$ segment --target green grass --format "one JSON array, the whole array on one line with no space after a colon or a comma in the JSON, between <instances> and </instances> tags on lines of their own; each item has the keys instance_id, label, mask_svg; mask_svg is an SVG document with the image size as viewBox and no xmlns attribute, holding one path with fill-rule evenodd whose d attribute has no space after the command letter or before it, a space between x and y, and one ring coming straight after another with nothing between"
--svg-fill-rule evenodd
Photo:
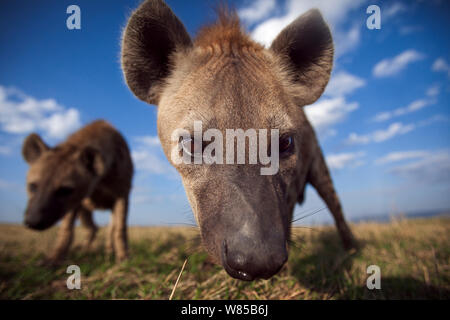
<instances>
[{"instance_id":1,"label":"green grass","mask_svg":"<svg viewBox=\"0 0 450 320\"><path fill-rule=\"evenodd\" d=\"M197 230L193 228L163 227L130 227L130 260L118 265L104 255L104 229L100 232L93 248L88 252L79 247L85 233L80 227L76 231L76 241L63 265L57 268L40 267L39 262L53 247L57 227L42 233L29 231L18 225L0 225L0 299L168 299L171 293L184 261L189 259L174 295L174 299L450 299L450 218L444 217L423 220L396 220L386 224L369 223L353 225L352 229L362 245L361 251L348 253L342 249L334 227L317 227L312 229L294 228L289 260L280 273L271 279L251 282L243 282L230 278L220 266L212 264L200 244ZM81 290L68 290L66 286L67 276L66 269L69 264L79 264L82 273ZM366 285L366 267L373 264L381 268L381 290L367 290Z\"/></svg>"}]
</instances>

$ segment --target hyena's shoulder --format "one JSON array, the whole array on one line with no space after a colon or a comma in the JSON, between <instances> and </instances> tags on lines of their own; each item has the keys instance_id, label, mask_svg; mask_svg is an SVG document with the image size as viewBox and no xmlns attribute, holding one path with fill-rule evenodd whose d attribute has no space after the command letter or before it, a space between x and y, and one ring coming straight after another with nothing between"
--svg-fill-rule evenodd
<instances>
[{"instance_id":1,"label":"hyena's shoulder","mask_svg":"<svg viewBox=\"0 0 450 320\"><path fill-rule=\"evenodd\" d=\"M108 122L104 120L96 120L77 131L68 138L64 144L75 146L80 149L89 148L93 148L101 153L107 167L112 174L122 177L126 179L131 179L133 169L130 150L126 141L122 134Z\"/></svg>"}]
</instances>

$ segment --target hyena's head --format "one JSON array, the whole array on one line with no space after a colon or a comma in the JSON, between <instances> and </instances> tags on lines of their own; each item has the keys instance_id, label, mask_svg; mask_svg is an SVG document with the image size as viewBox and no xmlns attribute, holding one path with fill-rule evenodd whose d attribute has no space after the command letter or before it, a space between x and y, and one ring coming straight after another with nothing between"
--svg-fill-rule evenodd
<instances>
[{"instance_id":1,"label":"hyena's head","mask_svg":"<svg viewBox=\"0 0 450 320\"><path fill-rule=\"evenodd\" d=\"M147 0L132 15L125 30L122 45L122 65L127 84L136 96L145 102L158 105L158 132L165 154L180 174L190 203L200 228L203 242L211 256L224 267L231 276L245 280L268 278L277 273L287 259L287 245L293 209L298 198L306 168L310 162L312 131L301 107L317 100L328 82L333 60L333 47L330 32L318 10L313 10L300 17L282 31L268 50L254 42L242 32L237 14L222 12L216 24L202 29L193 42L183 25L162 0ZM224 149L227 142L226 129L254 129L261 134L260 129L279 129L279 141L268 138L265 153L275 145L279 154L279 169L268 175L261 175L262 164L243 164L236 161L232 164L189 164L173 160L177 151L203 155L215 139L203 137L203 144L194 135L194 121L201 121L203 134L210 128L222 133ZM187 138L174 135L177 131L191 134ZM247 145L245 160L249 158ZM218 147L212 154L217 155Z\"/></svg>"},{"instance_id":2,"label":"hyena's head","mask_svg":"<svg viewBox=\"0 0 450 320\"><path fill-rule=\"evenodd\" d=\"M30 134L23 143L22 152L24 158L30 166L27 176L27 186L28 200L24 222L27 227L37 230L43 230L49 228L61 218L66 213L72 210L76 210L85 196L90 192L94 182L102 173L104 169L104 163L100 154L97 150L90 147L80 149L78 146L63 144L54 148L48 147L38 134Z\"/></svg>"}]
</instances>

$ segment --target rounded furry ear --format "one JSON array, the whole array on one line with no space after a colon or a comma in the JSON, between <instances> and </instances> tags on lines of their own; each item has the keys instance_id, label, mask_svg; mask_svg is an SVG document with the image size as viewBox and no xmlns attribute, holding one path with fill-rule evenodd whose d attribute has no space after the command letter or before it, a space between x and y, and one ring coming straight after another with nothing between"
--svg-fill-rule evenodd
<instances>
[{"instance_id":1,"label":"rounded furry ear","mask_svg":"<svg viewBox=\"0 0 450 320\"><path fill-rule=\"evenodd\" d=\"M282 31L273 42L271 46L271 50L282 57L293 77L293 81L299 86L295 89L300 102L304 105L312 104L321 96L329 80L332 68L334 51L332 37L331 33L320 12L316 9L312 9L299 17Z\"/></svg>"},{"instance_id":2,"label":"rounded furry ear","mask_svg":"<svg viewBox=\"0 0 450 320\"><path fill-rule=\"evenodd\" d=\"M136 9L130 18L123 34L121 58L122 67L127 84L131 90L139 99L152 104L158 104L161 92L161 86L164 82L165 78L169 75L171 66L170 62L170 58L177 49L192 46L192 41L184 26L167 5L161 0L146 0Z\"/></svg>"},{"instance_id":3,"label":"rounded furry ear","mask_svg":"<svg viewBox=\"0 0 450 320\"><path fill-rule=\"evenodd\" d=\"M105 162L102 155L101 155L100 151L92 147L86 147L81 151L80 156L80 160L87 170L95 176L102 176L105 171Z\"/></svg>"},{"instance_id":4,"label":"rounded furry ear","mask_svg":"<svg viewBox=\"0 0 450 320\"><path fill-rule=\"evenodd\" d=\"M22 146L22 153L23 157L26 161L26 162L30 164L37 160L41 155L44 152L50 149L41 138L38 134L34 133L32 133L26 137Z\"/></svg>"}]
</instances>

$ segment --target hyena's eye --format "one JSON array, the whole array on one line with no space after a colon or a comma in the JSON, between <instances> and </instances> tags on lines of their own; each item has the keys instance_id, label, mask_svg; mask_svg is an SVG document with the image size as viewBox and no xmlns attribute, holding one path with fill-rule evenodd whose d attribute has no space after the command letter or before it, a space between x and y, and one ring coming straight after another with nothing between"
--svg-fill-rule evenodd
<instances>
[{"instance_id":1,"label":"hyena's eye","mask_svg":"<svg viewBox=\"0 0 450 320\"><path fill-rule=\"evenodd\" d=\"M281 137L279 141L279 148L280 156L285 156L290 155L293 150L294 146L294 140L292 136L287 136L285 137Z\"/></svg>"},{"instance_id":2,"label":"hyena's eye","mask_svg":"<svg viewBox=\"0 0 450 320\"><path fill-rule=\"evenodd\" d=\"M74 190L74 188L70 187L60 187L55 191L55 195L58 197L66 197L72 194Z\"/></svg>"},{"instance_id":3,"label":"hyena's eye","mask_svg":"<svg viewBox=\"0 0 450 320\"><path fill-rule=\"evenodd\" d=\"M203 153L203 150L205 146L205 143L197 145L195 144L195 140L191 138L185 139L180 138L180 142L183 152L192 157L201 157Z\"/></svg>"},{"instance_id":4,"label":"hyena's eye","mask_svg":"<svg viewBox=\"0 0 450 320\"><path fill-rule=\"evenodd\" d=\"M37 184L35 183L32 183L28 184L28 189L30 193L35 193L37 190Z\"/></svg>"}]
</instances>

